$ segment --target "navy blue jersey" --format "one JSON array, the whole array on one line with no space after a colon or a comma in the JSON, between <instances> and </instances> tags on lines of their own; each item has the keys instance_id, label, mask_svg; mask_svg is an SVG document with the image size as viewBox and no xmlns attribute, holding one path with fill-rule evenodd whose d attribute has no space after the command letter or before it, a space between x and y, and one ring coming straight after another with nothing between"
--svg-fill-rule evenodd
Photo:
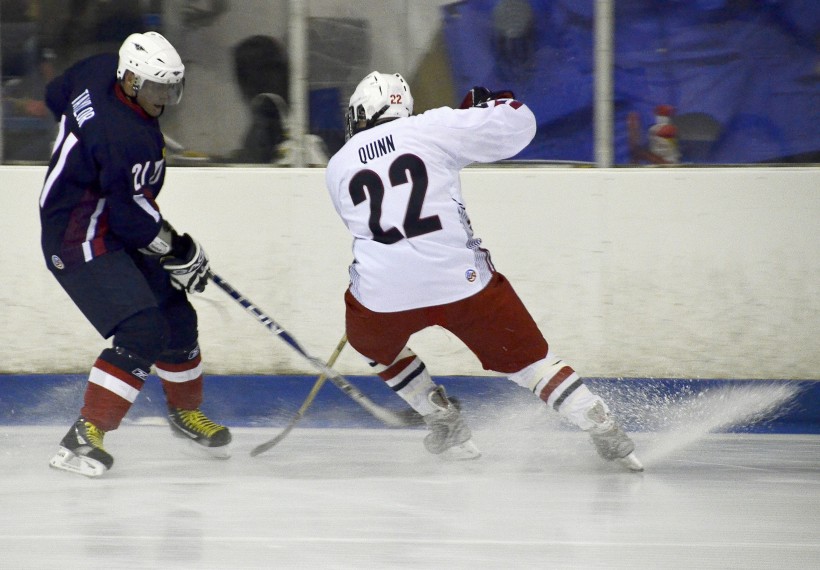
<instances>
[{"instance_id":1,"label":"navy blue jersey","mask_svg":"<svg viewBox=\"0 0 820 570\"><path fill-rule=\"evenodd\" d=\"M144 248L158 234L162 218L155 201L163 184L165 172L165 148L159 122L126 96L116 79L118 57L113 54L103 54L80 61L46 87L46 103L60 124L44 185L40 196L41 242L47 265L53 270L76 266L112 250Z\"/></svg>"}]
</instances>

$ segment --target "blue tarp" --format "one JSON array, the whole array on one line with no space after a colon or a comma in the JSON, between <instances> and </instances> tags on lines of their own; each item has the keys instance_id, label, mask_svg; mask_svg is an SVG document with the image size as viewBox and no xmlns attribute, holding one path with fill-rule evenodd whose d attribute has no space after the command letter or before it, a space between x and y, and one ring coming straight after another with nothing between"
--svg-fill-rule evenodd
<instances>
[{"instance_id":1,"label":"blue tarp","mask_svg":"<svg viewBox=\"0 0 820 570\"><path fill-rule=\"evenodd\" d=\"M683 156L683 162L722 163L752 163L820 152L820 3L814 0L618 0L615 4L614 98L615 108L615 162L623 165L630 161L627 133L627 114L637 112L645 129L653 122L653 109L660 104L673 105L679 118L694 113L707 114L720 125L720 135L696 156ZM456 90L461 93L478 84L493 89L511 89L533 109L540 127L533 143L515 158L522 159L593 161L594 43L593 4L592 0L528 0L532 11L531 31L512 39L499 29L516 29L516 22L494 20L494 11L504 0L469 0L443 6L443 28ZM522 0L512 0L507 5L521 7Z\"/></svg>"}]
</instances>

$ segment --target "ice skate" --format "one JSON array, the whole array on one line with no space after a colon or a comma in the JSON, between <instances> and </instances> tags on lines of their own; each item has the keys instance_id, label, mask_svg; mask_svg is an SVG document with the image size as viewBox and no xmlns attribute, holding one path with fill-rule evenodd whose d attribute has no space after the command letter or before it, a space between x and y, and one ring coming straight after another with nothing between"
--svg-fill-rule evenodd
<instances>
[{"instance_id":1,"label":"ice skate","mask_svg":"<svg viewBox=\"0 0 820 570\"><path fill-rule=\"evenodd\" d=\"M188 440L195 451L203 451L209 456L219 458L230 458L229 442L233 439L228 428L212 421L200 409L188 410L177 408L169 408L169 422L173 435Z\"/></svg>"},{"instance_id":2,"label":"ice skate","mask_svg":"<svg viewBox=\"0 0 820 570\"><path fill-rule=\"evenodd\" d=\"M439 386L429 394L428 398L439 409L422 417L431 431L424 439L425 448L431 453L448 460L463 460L476 459L482 454L471 440L471 431L460 415L459 411L450 401L447 397L443 387Z\"/></svg>"},{"instance_id":3,"label":"ice skate","mask_svg":"<svg viewBox=\"0 0 820 570\"><path fill-rule=\"evenodd\" d=\"M49 463L51 467L68 471L90 477L98 477L110 469L114 461L113 457L103 449L103 440L105 432L81 416L72 426L61 442L58 452L51 458Z\"/></svg>"},{"instance_id":4,"label":"ice skate","mask_svg":"<svg viewBox=\"0 0 820 570\"><path fill-rule=\"evenodd\" d=\"M616 461L631 471L643 471L643 465L634 453L635 444L607 412L599 401L587 411L586 417L596 424L589 431L593 443L599 455L607 461Z\"/></svg>"}]
</instances>

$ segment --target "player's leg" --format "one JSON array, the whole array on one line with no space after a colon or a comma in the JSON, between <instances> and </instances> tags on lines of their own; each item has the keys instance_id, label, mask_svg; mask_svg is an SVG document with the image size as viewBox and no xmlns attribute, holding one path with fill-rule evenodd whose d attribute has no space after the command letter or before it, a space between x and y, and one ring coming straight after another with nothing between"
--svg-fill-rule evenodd
<instances>
[{"instance_id":1,"label":"player's leg","mask_svg":"<svg viewBox=\"0 0 820 570\"><path fill-rule=\"evenodd\" d=\"M150 289L128 256L122 252L113 252L97 258L65 274L55 273L58 281L90 322L104 338L113 337L113 346L102 351L90 371L80 416L62 440L58 452L49 463L54 467L92 476L99 476L113 465L113 457L103 448L103 439L106 432L116 429L137 397L155 359L167 341L167 329Z\"/></svg>"},{"instance_id":2,"label":"player's leg","mask_svg":"<svg viewBox=\"0 0 820 570\"><path fill-rule=\"evenodd\" d=\"M417 310L392 313L377 313L369 310L358 302L348 291L345 296L346 308L346 328L349 344L366 358L374 372L398 395L422 416L430 431L424 441L427 450L446 459L471 459L479 457L480 453L471 440L471 433L458 410L447 396L443 387L434 383L424 363L406 344L411 335L429 326L422 310Z\"/></svg>"},{"instance_id":3,"label":"player's leg","mask_svg":"<svg viewBox=\"0 0 820 570\"><path fill-rule=\"evenodd\" d=\"M622 460L631 470L643 469L633 454L634 444L618 425L610 413L607 404L598 396L591 392L573 368L552 354L546 341L529 313L503 274L496 274L491 282L483 291L448 308L447 321L442 324L462 340L477 356L485 369L505 373L510 380L530 390L550 407L572 423L589 433L599 454L606 460Z\"/></svg>"},{"instance_id":4,"label":"player's leg","mask_svg":"<svg viewBox=\"0 0 820 570\"><path fill-rule=\"evenodd\" d=\"M471 439L471 431L463 419L458 409L447 396L444 387L434 383L424 363L409 347L405 346L394 360L387 365L368 359L371 369L384 380L386 384L420 414L431 431L424 439L425 448L431 453L450 459L471 459L479 457L480 453Z\"/></svg>"},{"instance_id":5,"label":"player's leg","mask_svg":"<svg viewBox=\"0 0 820 570\"><path fill-rule=\"evenodd\" d=\"M544 358L508 376L514 382L529 389L549 406L569 421L590 434L592 441L601 457L607 461L618 460L631 470L639 471L643 469L641 463L634 454L635 445L611 414L608 406L601 397L591 392L574 370L560 359L548 353Z\"/></svg>"},{"instance_id":6,"label":"player's leg","mask_svg":"<svg viewBox=\"0 0 820 570\"><path fill-rule=\"evenodd\" d=\"M166 272L152 259L144 259L141 267L157 297L160 309L169 327L169 339L166 347L158 356L155 363L156 372L161 381L167 404L169 423L173 434L194 444L194 448L218 458L230 458L231 433L228 428L212 420L200 408L203 402L203 379L202 358L198 341L198 321L196 312L184 292L171 286Z\"/></svg>"}]
</instances>

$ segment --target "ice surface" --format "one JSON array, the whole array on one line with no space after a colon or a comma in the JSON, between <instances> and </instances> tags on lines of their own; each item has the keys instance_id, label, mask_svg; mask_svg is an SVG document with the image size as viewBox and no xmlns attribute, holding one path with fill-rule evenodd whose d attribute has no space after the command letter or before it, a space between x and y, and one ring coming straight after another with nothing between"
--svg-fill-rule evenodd
<instances>
[{"instance_id":1,"label":"ice surface","mask_svg":"<svg viewBox=\"0 0 820 570\"><path fill-rule=\"evenodd\" d=\"M634 436L647 470L639 475L598 460L585 435L547 425L532 430L526 421L484 425L473 433L484 454L477 462L444 463L424 452L421 429L296 429L278 446L254 459L248 453L256 445L278 433L278 428L234 428L233 458L225 461L191 456L166 426L126 425L106 435L106 448L116 457L112 471L94 480L48 468L48 460L68 426L0 427L0 555L2 568L175 569L315 568L320 569L517 569L521 568L800 569L820 568L820 435L707 434L683 438L678 430L639 433Z\"/></svg>"}]
</instances>

